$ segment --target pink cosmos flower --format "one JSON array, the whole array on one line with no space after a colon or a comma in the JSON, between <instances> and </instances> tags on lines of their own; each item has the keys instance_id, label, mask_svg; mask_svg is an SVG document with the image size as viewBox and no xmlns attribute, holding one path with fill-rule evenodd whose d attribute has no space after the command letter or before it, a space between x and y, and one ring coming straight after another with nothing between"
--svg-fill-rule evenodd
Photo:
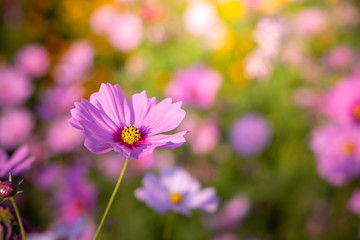
<instances>
[{"instance_id":1,"label":"pink cosmos flower","mask_svg":"<svg viewBox=\"0 0 360 240\"><path fill-rule=\"evenodd\" d=\"M331 124L316 130L315 131L312 136L311 147L317 159L317 168L321 176L330 183L336 186L342 186L349 180L360 175L360 127L356 126L342 126L334 124Z\"/></svg>"},{"instance_id":2,"label":"pink cosmos flower","mask_svg":"<svg viewBox=\"0 0 360 240\"><path fill-rule=\"evenodd\" d=\"M13 149L22 144L27 140L31 133L34 127L34 118L30 111L26 109L19 108L19 109L14 108L12 109L5 109L0 116L0 147L8 149Z\"/></svg>"},{"instance_id":3,"label":"pink cosmos flower","mask_svg":"<svg viewBox=\"0 0 360 240\"><path fill-rule=\"evenodd\" d=\"M348 202L348 208L351 212L355 214L360 215L360 188L356 189L350 198Z\"/></svg>"},{"instance_id":4,"label":"pink cosmos flower","mask_svg":"<svg viewBox=\"0 0 360 240\"><path fill-rule=\"evenodd\" d=\"M337 121L344 124L353 123L360 123L360 76L357 77L347 78L337 83L330 91L327 95L325 101L324 111L330 116Z\"/></svg>"},{"instance_id":5,"label":"pink cosmos flower","mask_svg":"<svg viewBox=\"0 0 360 240\"><path fill-rule=\"evenodd\" d=\"M72 117L69 121L71 125L80 130L85 137L85 145L91 152L99 154L105 153L113 150L133 159L137 159L141 156L151 154L156 147L171 149L181 146L185 141L184 134L188 131L184 131L170 135L158 134L172 130L178 126L185 116L185 111L181 109L181 102L172 103L171 98L168 98L159 103L155 97L150 99L144 91L138 94L134 94L127 102L126 98L119 85L112 85L108 83L101 85L99 92L92 94L89 101L83 99L79 102L75 102L75 108L71 110Z\"/></svg>"},{"instance_id":6,"label":"pink cosmos flower","mask_svg":"<svg viewBox=\"0 0 360 240\"><path fill-rule=\"evenodd\" d=\"M214 188L207 188L202 190L198 181L190 176L188 172L181 168L172 168L164 171L159 178L151 173L146 174L142 181L143 187L136 190L135 195L139 200L144 202L156 211L160 213L165 213L171 210L185 215L189 215L191 209L201 209L208 212L215 212L218 206L218 199Z\"/></svg>"},{"instance_id":7,"label":"pink cosmos flower","mask_svg":"<svg viewBox=\"0 0 360 240\"><path fill-rule=\"evenodd\" d=\"M48 54L44 47L39 44L29 44L20 49L16 56L15 62L16 68L20 70L26 75L32 78L38 78L44 75L48 70L50 63Z\"/></svg>"},{"instance_id":8,"label":"pink cosmos flower","mask_svg":"<svg viewBox=\"0 0 360 240\"><path fill-rule=\"evenodd\" d=\"M6 66L0 66L0 106L11 106L21 104L25 102L31 95L33 91L33 86L31 82L21 73L17 70Z\"/></svg>"},{"instance_id":9,"label":"pink cosmos flower","mask_svg":"<svg viewBox=\"0 0 360 240\"><path fill-rule=\"evenodd\" d=\"M222 78L220 74L217 70L200 65L196 65L189 68L183 69L176 72L171 82L166 87L165 92L168 96L172 97L176 100L182 100L186 105L198 107L206 109L211 107L221 86Z\"/></svg>"},{"instance_id":10,"label":"pink cosmos flower","mask_svg":"<svg viewBox=\"0 0 360 240\"><path fill-rule=\"evenodd\" d=\"M6 152L2 149L0 149L0 179L9 177L9 172L11 172L12 176L15 176L20 174L29 168L32 163L33 163L35 159L32 155L31 157L30 154L28 147L24 145L19 148L15 151L11 157L8 156Z\"/></svg>"}]
</instances>

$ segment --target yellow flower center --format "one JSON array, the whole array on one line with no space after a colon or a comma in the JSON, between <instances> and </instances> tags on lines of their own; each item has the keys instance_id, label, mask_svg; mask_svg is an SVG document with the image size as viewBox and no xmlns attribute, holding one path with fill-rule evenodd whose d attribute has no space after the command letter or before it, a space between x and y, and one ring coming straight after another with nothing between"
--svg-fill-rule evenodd
<instances>
[{"instance_id":1,"label":"yellow flower center","mask_svg":"<svg viewBox=\"0 0 360 240\"><path fill-rule=\"evenodd\" d=\"M127 127L126 125L122 131L121 137L124 143L130 144L130 145L134 144L140 140L141 138L141 134L138 128L132 125L128 125Z\"/></svg>"},{"instance_id":2,"label":"yellow flower center","mask_svg":"<svg viewBox=\"0 0 360 240\"><path fill-rule=\"evenodd\" d=\"M355 151L355 147L353 143L349 142L348 142L343 145L343 149L342 149L344 154L347 156L349 156L353 155Z\"/></svg>"},{"instance_id":3,"label":"yellow flower center","mask_svg":"<svg viewBox=\"0 0 360 240\"><path fill-rule=\"evenodd\" d=\"M173 193L171 194L170 194L169 198L170 202L175 203L173 204L178 204L182 201L182 197L181 194L177 193Z\"/></svg>"},{"instance_id":4,"label":"yellow flower center","mask_svg":"<svg viewBox=\"0 0 360 240\"><path fill-rule=\"evenodd\" d=\"M352 113L354 113L354 117L358 120L360 120L360 105L358 105L354 108L354 112Z\"/></svg>"}]
</instances>

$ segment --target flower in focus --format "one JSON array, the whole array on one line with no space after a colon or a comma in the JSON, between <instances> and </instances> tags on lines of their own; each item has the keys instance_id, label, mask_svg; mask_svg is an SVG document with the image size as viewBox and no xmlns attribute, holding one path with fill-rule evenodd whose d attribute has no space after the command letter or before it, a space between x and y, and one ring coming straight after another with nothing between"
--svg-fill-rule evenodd
<instances>
[{"instance_id":1,"label":"flower in focus","mask_svg":"<svg viewBox=\"0 0 360 240\"><path fill-rule=\"evenodd\" d=\"M257 154L261 152L267 145L269 141L271 131L269 124L265 118L259 114L255 113L251 113L243 116L235 121L232 126L230 132L229 137L231 144L235 151L244 156L252 156Z\"/></svg>"},{"instance_id":2,"label":"flower in focus","mask_svg":"<svg viewBox=\"0 0 360 240\"><path fill-rule=\"evenodd\" d=\"M177 212L185 215L189 215L191 209L200 209L209 212L215 212L218 206L218 198L215 192L215 189L210 187L208 188L202 189L198 181L192 177L188 172L181 168L171 168L162 172L161 176L159 178L151 173L146 174L142 181L143 187L136 190L135 195L139 200L144 202L156 211L160 213L165 213L169 211Z\"/></svg>"},{"instance_id":3,"label":"flower in focus","mask_svg":"<svg viewBox=\"0 0 360 240\"><path fill-rule=\"evenodd\" d=\"M356 189L350 198L348 202L348 208L351 212L355 214L360 215L360 189Z\"/></svg>"},{"instance_id":4,"label":"flower in focus","mask_svg":"<svg viewBox=\"0 0 360 240\"><path fill-rule=\"evenodd\" d=\"M20 70L27 76L33 78L38 78L43 76L48 70L50 64L49 63L49 57L47 52L44 47L39 44L29 44L20 49L16 56L15 62L16 68Z\"/></svg>"},{"instance_id":5,"label":"flower in focus","mask_svg":"<svg viewBox=\"0 0 360 240\"><path fill-rule=\"evenodd\" d=\"M71 125L80 130L85 137L85 141L84 145L93 153L102 154L113 150L133 159L137 159L141 156L151 154L156 147L171 149L181 146L185 141L184 134L188 131L185 131L170 135L158 134L172 130L178 126L185 116L185 111L181 109L181 102L172 103L172 99L168 98L159 103L155 97L150 99L144 91L138 94L134 94L127 102L126 98L119 85L113 85L109 84L102 84L99 91L91 95L90 102L84 99L75 103L75 108L71 110L72 117L69 121Z\"/></svg>"},{"instance_id":6,"label":"flower in focus","mask_svg":"<svg viewBox=\"0 0 360 240\"><path fill-rule=\"evenodd\" d=\"M11 106L15 105L22 104L30 97L33 92L33 86L30 80L25 77L22 73L15 69L4 66L0 66L0 106Z\"/></svg>"},{"instance_id":7,"label":"flower in focus","mask_svg":"<svg viewBox=\"0 0 360 240\"><path fill-rule=\"evenodd\" d=\"M171 82L166 86L165 91L166 95L171 97L178 101L183 101L185 105L198 107L206 109L211 107L221 86L222 78L220 74L217 70L199 65L188 68L180 70L175 73Z\"/></svg>"},{"instance_id":8,"label":"flower in focus","mask_svg":"<svg viewBox=\"0 0 360 240\"><path fill-rule=\"evenodd\" d=\"M352 123L360 123L360 78L356 77L350 77L339 82L334 86L326 96L324 109L327 114L337 121L341 123L347 124Z\"/></svg>"},{"instance_id":9,"label":"flower in focus","mask_svg":"<svg viewBox=\"0 0 360 240\"><path fill-rule=\"evenodd\" d=\"M0 147L7 149L13 149L24 143L30 135L35 125L34 121L34 117L28 109L19 109L13 108L11 109L5 109L0 116Z\"/></svg>"},{"instance_id":10,"label":"flower in focus","mask_svg":"<svg viewBox=\"0 0 360 240\"><path fill-rule=\"evenodd\" d=\"M34 162L35 158L32 156L30 156L29 150L27 146L22 146L16 150L10 158L4 150L0 149L0 179L9 177L8 176L10 171L12 176L15 176L20 174L29 168L32 163Z\"/></svg>"},{"instance_id":11,"label":"flower in focus","mask_svg":"<svg viewBox=\"0 0 360 240\"><path fill-rule=\"evenodd\" d=\"M360 128L356 126L346 126L332 125L333 124L317 129L313 133L311 143L311 147L317 159L317 168L321 176L330 183L336 186L342 186L349 180L359 175L360 171Z\"/></svg>"}]
</instances>

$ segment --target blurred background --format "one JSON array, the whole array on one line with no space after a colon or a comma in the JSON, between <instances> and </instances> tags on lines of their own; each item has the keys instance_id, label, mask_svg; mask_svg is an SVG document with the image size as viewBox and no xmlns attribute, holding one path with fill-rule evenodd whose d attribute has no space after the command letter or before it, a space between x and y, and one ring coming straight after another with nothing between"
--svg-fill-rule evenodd
<instances>
[{"instance_id":1,"label":"blurred background","mask_svg":"<svg viewBox=\"0 0 360 240\"><path fill-rule=\"evenodd\" d=\"M359 177L360 173L360 68L359 47L360 25L359 0L169 0L165 1L155 0L61 0L1 0L0 5L0 153L10 156L24 145L36 159L29 169L14 179L26 179L20 188L25 192L15 197L31 239L52 239L49 234L56 231L60 239L91 239L121 170L124 159L113 153L98 155L89 152L84 146L84 137L67 122L75 102L98 91L101 83L119 84L128 98L133 94L146 90L150 97L155 96L160 100L169 97L182 102L187 114L179 129L192 131L186 135L187 143L174 150L158 150L146 158L131 161L99 239L162 239L168 216L159 214L135 198L134 191L140 187L143 176L149 172L158 173L172 166L182 166L205 187L215 187L220 200L218 210L210 214L195 210L190 216L176 215L172 229L173 239L256 240L313 240L358 239L360 207ZM0 206L0 233L10 229L3 214L10 205L6 202ZM13 222L12 229L14 237L5 239L19 239L17 225Z\"/></svg>"}]
</instances>

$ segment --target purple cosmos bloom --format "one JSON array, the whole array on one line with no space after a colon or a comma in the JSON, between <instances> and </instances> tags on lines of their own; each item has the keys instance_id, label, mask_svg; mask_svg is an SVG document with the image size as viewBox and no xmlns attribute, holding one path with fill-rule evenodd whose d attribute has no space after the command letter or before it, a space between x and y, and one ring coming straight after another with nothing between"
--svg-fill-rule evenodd
<instances>
[{"instance_id":1,"label":"purple cosmos bloom","mask_svg":"<svg viewBox=\"0 0 360 240\"><path fill-rule=\"evenodd\" d=\"M195 65L195 66L177 71L174 76L173 79L165 89L167 95L173 98L178 101L183 101L185 105L199 107L205 109L211 107L221 86L222 78L220 74L217 70L209 68L205 66Z\"/></svg>"},{"instance_id":2,"label":"purple cosmos bloom","mask_svg":"<svg viewBox=\"0 0 360 240\"><path fill-rule=\"evenodd\" d=\"M127 102L126 98L119 85L113 85L109 84L102 84L99 91L91 95L90 101L83 99L79 102L75 102L75 108L71 110L72 117L69 121L74 127L80 129L85 137L85 141L84 145L93 153L102 154L113 150L133 159L137 159L141 156L151 154L156 147L171 149L181 146L185 141L183 136L187 131L180 132L172 135L163 135L158 133L171 131L178 126L185 116L185 112L181 107L181 102L172 103L171 98L168 98L159 103L155 97L150 99L144 91L139 94L134 94Z\"/></svg>"},{"instance_id":3,"label":"purple cosmos bloom","mask_svg":"<svg viewBox=\"0 0 360 240\"><path fill-rule=\"evenodd\" d=\"M20 49L17 55L15 60L16 68L22 71L26 76L37 78L43 76L47 71L49 67L49 57L47 52L44 47L39 44L29 44Z\"/></svg>"},{"instance_id":4,"label":"purple cosmos bloom","mask_svg":"<svg viewBox=\"0 0 360 240\"><path fill-rule=\"evenodd\" d=\"M33 91L33 86L30 80L26 78L23 74L16 70L12 68L0 66L0 106L9 106L18 105L24 103L31 95Z\"/></svg>"},{"instance_id":5,"label":"purple cosmos bloom","mask_svg":"<svg viewBox=\"0 0 360 240\"><path fill-rule=\"evenodd\" d=\"M259 114L255 113L245 115L234 122L231 129L229 138L233 147L235 151L244 156L251 156L256 154L260 152L265 148L268 143L270 135L270 128L269 124L265 118Z\"/></svg>"},{"instance_id":6,"label":"purple cosmos bloom","mask_svg":"<svg viewBox=\"0 0 360 240\"><path fill-rule=\"evenodd\" d=\"M154 174L150 173L146 174L142 181L143 187L136 190L135 195L139 200L144 202L156 211L160 213L165 213L171 210L185 215L189 215L191 209L201 209L208 212L215 212L218 206L218 199L214 188L201 189L199 182L191 176L188 172L181 168L171 168L162 172L161 176L158 179Z\"/></svg>"},{"instance_id":7,"label":"purple cosmos bloom","mask_svg":"<svg viewBox=\"0 0 360 240\"><path fill-rule=\"evenodd\" d=\"M347 124L350 123L360 123L360 79L359 75L354 77L345 79L337 83L333 89L329 92L325 100L325 112L330 116L334 118L338 122Z\"/></svg>"},{"instance_id":8,"label":"purple cosmos bloom","mask_svg":"<svg viewBox=\"0 0 360 240\"><path fill-rule=\"evenodd\" d=\"M28 169L35 159L34 157L29 155L29 150L27 146L22 146L14 152L12 156L9 158L7 154L4 150L0 149L0 179L4 178L8 178L9 174L10 171L13 177L20 174L24 171Z\"/></svg>"},{"instance_id":9,"label":"purple cosmos bloom","mask_svg":"<svg viewBox=\"0 0 360 240\"><path fill-rule=\"evenodd\" d=\"M360 127L356 126L327 125L327 126L321 128L314 131L311 142L311 147L314 152L317 159L317 167L321 176L330 183L336 186L342 186L350 179L359 176L360 172Z\"/></svg>"}]
</instances>

